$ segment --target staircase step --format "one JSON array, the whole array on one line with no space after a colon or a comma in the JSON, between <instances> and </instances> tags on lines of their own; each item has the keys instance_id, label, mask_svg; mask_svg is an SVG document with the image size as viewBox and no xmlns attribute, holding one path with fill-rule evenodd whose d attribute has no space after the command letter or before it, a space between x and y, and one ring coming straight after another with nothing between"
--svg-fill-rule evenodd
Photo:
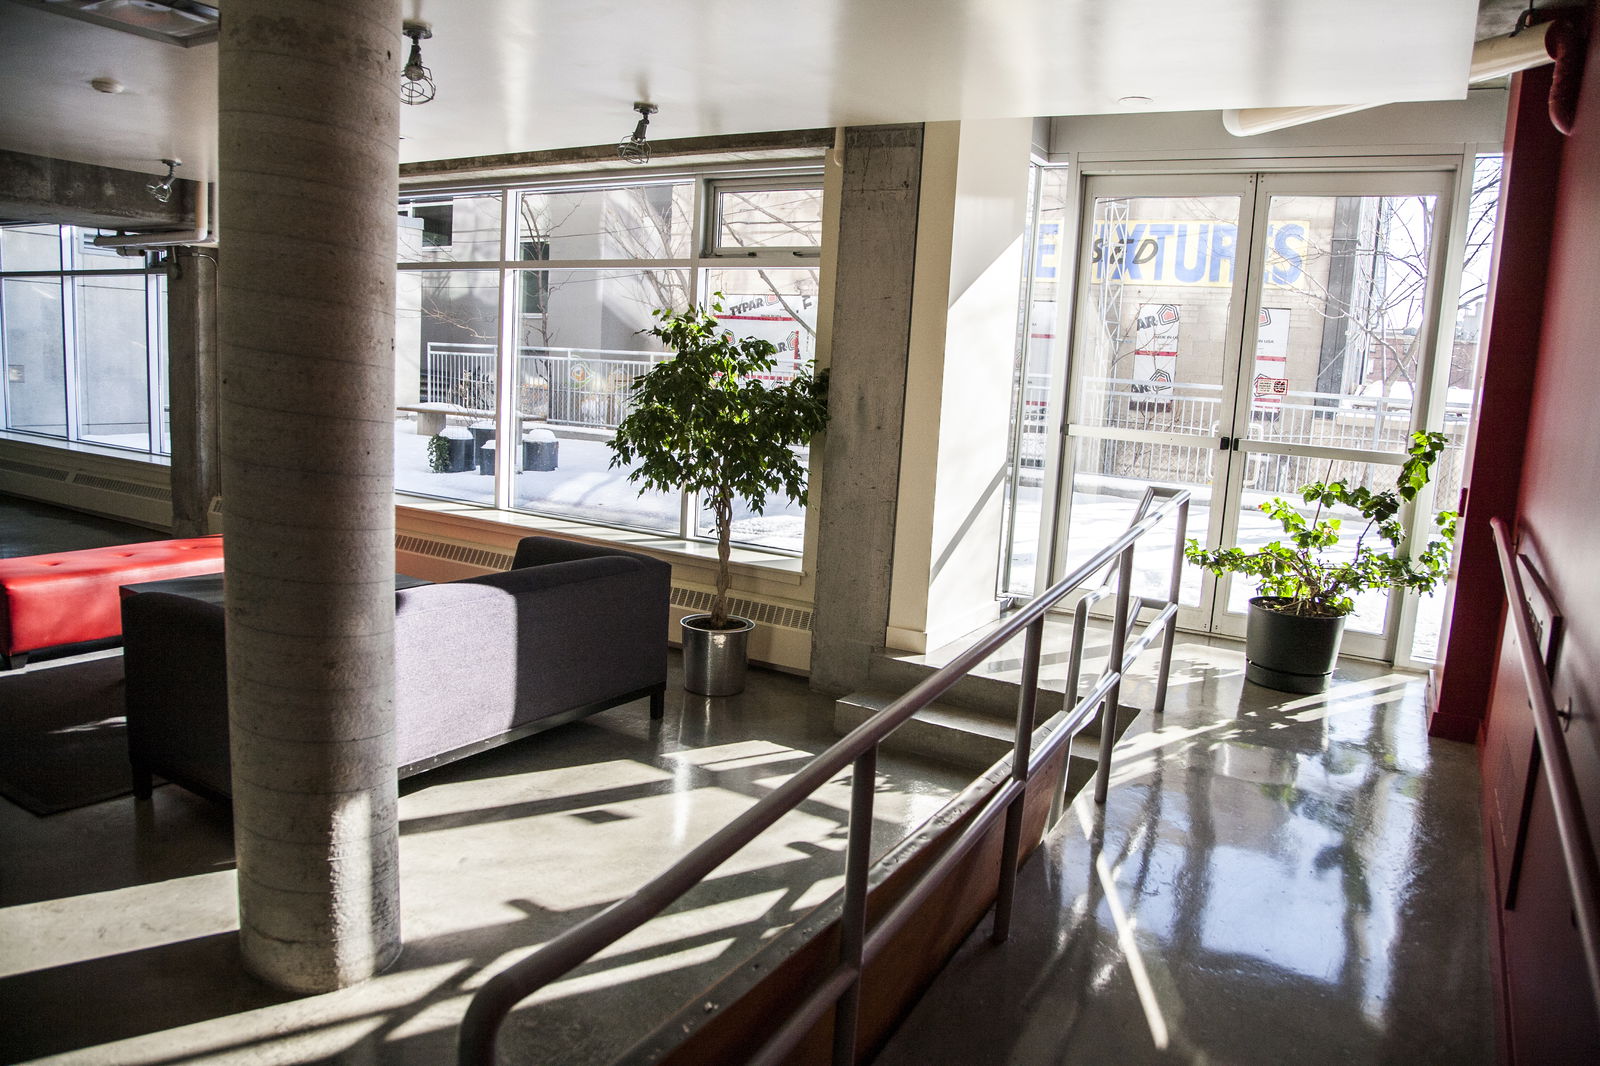
<instances>
[{"instance_id":1,"label":"staircase step","mask_svg":"<svg viewBox=\"0 0 1600 1066\"><path fill-rule=\"evenodd\" d=\"M937 705L956 708L997 721L1005 728L1007 737L1014 726L1020 685L1017 681L1004 678L969 675L962 678L940 698ZM937 671L934 666L881 653L872 659L867 680L871 691L891 690L899 694L907 691ZM1047 682L1042 685L1038 697L1038 721L1060 711L1064 699L1061 680L1057 680L1053 687ZM1098 717L1086 726L1080 736L1097 738L1099 734ZM1094 678L1086 678L1081 684L1085 690Z\"/></svg>"},{"instance_id":2,"label":"staircase step","mask_svg":"<svg viewBox=\"0 0 1600 1066\"><path fill-rule=\"evenodd\" d=\"M924 708L887 737L882 745L888 750L912 754L974 771L984 771L1012 751L1014 724L1002 723L992 715L940 701ZM836 733L845 735L898 698L899 693L881 690L869 690L851 694L836 700L833 723ZM1094 775L1098 758L1098 740L1080 735L1070 741L1067 794L1069 801ZM1118 724L1124 729L1138 711L1125 707Z\"/></svg>"}]
</instances>

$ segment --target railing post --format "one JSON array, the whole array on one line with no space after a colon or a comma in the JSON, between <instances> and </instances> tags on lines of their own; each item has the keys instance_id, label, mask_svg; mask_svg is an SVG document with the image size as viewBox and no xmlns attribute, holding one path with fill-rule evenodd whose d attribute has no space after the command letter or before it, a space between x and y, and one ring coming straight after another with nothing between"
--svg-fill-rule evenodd
<instances>
[{"instance_id":1,"label":"railing post","mask_svg":"<svg viewBox=\"0 0 1600 1066\"><path fill-rule=\"evenodd\" d=\"M834 1066L850 1066L854 1063L860 995L860 975L865 937L867 887L876 778L875 771L877 748L875 744L855 759L852 774L851 806L845 867L844 897L839 927L839 964L857 969L857 977L839 998L835 1012L833 1059Z\"/></svg>"},{"instance_id":2,"label":"railing post","mask_svg":"<svg viewBox=\"0 0 1600 1066\"><path fill-rule=\"evenodd\" d=\"M1108 794L1111 754L1114 743L1120 702L1121 675L1125 651L1131 587L1134 544L1130 544L1119 554L1118 567L1119 574L1107 669L1117 671L1117 678L1108 691L1101 714L1099 760L1097 770L1094 800L1097 804L1104 805Z\"/></svg>"},{"instance_id":3,"label":"railing post","mask_svg":"<svg viewBox=\"0 0 1600 1066\"><path fill-rule=\"evenodd\" d=\"M1171 571L1169 579L1167 602L1174 607L1178 605L1181 595L1181 585L1189 503L1189 499L1186 495L1179 501L1174 530L1174 545ZM1175 638L1177 621L1175 614L1165 625L1153 712L1157 715L1164 714L1170 665Z\"/></svg>"},{"instance_id":4,"label":"railing post","mask_svg":"<svg viewBox=\"0 0 1600 1066\"><path fill-rule=\"evenodd\" d=\"M1014 742L1011 778L1025 787L1007 807L1001 863L996 901L992 943L1003 943L1009 935L1027 782L1029 777L1031 757L1031 744L1037 700L1038 680L1045 620L1041 615L1026 631Z\"/></svg>"}]
</instances>

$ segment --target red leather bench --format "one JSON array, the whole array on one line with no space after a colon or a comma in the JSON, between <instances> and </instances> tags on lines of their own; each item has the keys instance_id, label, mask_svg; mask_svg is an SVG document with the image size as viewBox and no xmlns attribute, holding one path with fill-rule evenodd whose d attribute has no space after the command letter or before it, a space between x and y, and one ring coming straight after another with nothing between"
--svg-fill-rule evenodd
<instances>
[{"instance_id":1,"label":"red leather bench","mask_svg":"<svg viewBox=\"0 0 1600 1066\"><path fill-rule=\"evenodd\" d=\"M30 652L50 646L115 637L121 635L120 585L219 572L223 570L223 544L220 536L168 540L12 558L0 559L0 670L24 665Z\"/></svg>"}]
</instances>

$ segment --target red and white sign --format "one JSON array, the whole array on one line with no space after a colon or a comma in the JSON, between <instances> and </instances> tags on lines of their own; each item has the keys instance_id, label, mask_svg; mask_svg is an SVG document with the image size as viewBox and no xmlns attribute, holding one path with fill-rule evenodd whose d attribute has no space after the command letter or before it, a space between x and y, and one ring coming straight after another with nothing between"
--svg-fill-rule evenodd
<instances>
[{"instance_id":1,"label":"red and white sign","mask_svg":"<svg viewBox=\"0 0 1600 1066\"><path fill-rule=\"evenodd\" d=\"M1145 393L1170 394L1175 373L1181 313L1179 304L1144 304L1139 307L1135 323L1134 376L1134 391Z\"/></svg>"},{"instance_id":2,"label":"red and white sign","mask_svg":"<svg viewBox=\"0 0 1600 1066\"><path fill-rule=\"evenodd\" d=\"M1290 309L1262 307L1259 314L1252 396L1252 409L1256 411L1278 411L1282 400L1289 392L1289 380L1286 369L1290 319Z\"/></svg>"}]
</instances>

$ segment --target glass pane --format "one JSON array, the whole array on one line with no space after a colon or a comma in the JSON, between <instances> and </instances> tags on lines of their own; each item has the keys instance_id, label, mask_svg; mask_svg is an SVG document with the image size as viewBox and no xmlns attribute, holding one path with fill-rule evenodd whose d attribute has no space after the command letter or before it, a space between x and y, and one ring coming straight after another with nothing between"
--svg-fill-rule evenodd
<instances>
[{"instance_id":1,"label":"glass pane","mask_svg":"<svg viewBox=\"0 0 1600 1066\"><path fill-rule=\"evenodd\" d=\"M78 436L80 440L149 451L150 447L149 402L149 360L146 283L143 273L127 277L104 276L73 279L77 328L77 383Z\"/></svg>"},{"instance_id":2,"label":"glass pane","mask_svg":"<svg viewBox=\"0 0 1600 1066\"><path fill-rule=\"evenodd\" d=\"M1144 490L1152 484L1190 489L1192 494L1186 537L1204 541L1209 518L1218 451L1206 445L1180 446L1084 437L1074 440L1075 460L1065 575L1122 534L1132 522ZM1141 539L1135 551L1135 593L1165 597L1170 575L1175 525L1165 521ZM1180 595L1182 605L1195 606L1200 603L1201 571L1185 564Z\"/></svg>"},{"instance_id":3,"label":"glass pane","mask_svg":"<svg viewBox=\"0 0 1600 1066\"><path fill-rule=\"evenodd\" d=\"M0 282L0 324L3 328L7 425L10 429L62 437L67 433L65 379L66 368L63 323L63 284L59 278L8 278ZM6 230L6 241L10 242L13 231Z\"/></svg>"},{"instance_id":4,"label":"glass pane","mask_svg":"<svg viewBox=\"0 0 1600 1066\"><path fill-rule=\"evenodd\" d=\"M1448 437L1448 445L1435 470L1434 509L1456 509L1459 503L1464 473L1464 453L1468 427L1472 424L1482 328L1485 316L1487 287L1501 182L1502 158L1496 155L1477 158L1468 215L1461 289L1455 304L1455 324L1442 429ZM1419 599L1412 653L1414 659L1436 660L1447 598L1444 589Z\"/></svg>"},{"instance_id":5,"label":"glass pane","mask_svg":"<svg viewBox=\"0 0 1600 1066\"><path fill-rule=\"evenodd\" d=\"M1365 487L1375 492L1393 488L1399 466L1261 453L1247 453L1236 544L1247 551L1284 536L1282 527L1258 508L1274 495L1291 501L1309 520L1318 513L1316 507L1302 504L1296 489L1308 482L1342 480L1351 487ZM1342 507L1322 511L1321 518L1338 518L1342 521L1340 542L1320 556L1330 562L1351 561L1366 523L1354 509ZM1354 596L1356 608L1346 623L1347 630L1371 633L1383 632L1388 604L1388 592L1372 591ZM1259 594L1248 580L1235 574L1230 581L1228 611L1245 612L1249 598ZM1381 539L1375 542L1380 548L1387 545ZM1366 535L1376 539L1375 529Z\"/></svg>"},{"instance_id":6,"label":"glass pane","mask_svg":"<svg viewBox=\"0 0 1600 1066\"><path fill-rule=\"evenodd\" d=\"M156 315L155 339L157 347L156 369L159 394L159 410L160 417L159 432L156 449L161 454L171 455L170 418L170 392L168 307L168 283L167 274L155 274L156 291L155 311Z\"/></svg>"},{"instance_id":7,"label":"glass pane","mask_svg":"<svg viewBox=\"0 0 1600 1066\"><path fill-rule=\"evenodd\" d=\"M0 270L14 271L61 270L61 257L60 229L55 226L39 225L0 226Z\"/></svg>"},{"instance_id":8,"label":"glass pane","mask_svg":"<svg viewBox=\"0 0 1600 1066\"><path fill-rule=\"evenodd\" d=\"M1064 293L1060 286L1061 242L1071 230L1067 210L1071 186L1069 169L1062 167L1041 168L1037 194L1039 198L1032 264L1031 304L1025 327L1019 380L1013 384L1020 394L1014 411L1012 471L1005 592L1030 597L1035 589L1047 440L1046 431L1054 398L1061 389L1049 379L1052 353L1062 341L1057 335L1057 321L1066 322L1066 312L1057 305Z\"/></svg>"},{"instance_id":9,"label":"glass pane","mask_svg":"<svg viewBox=\"0 0 1600 1066\"><path fill-rule=\"evenodd\" d=\"M610 437L625 412L631 380L661 358L665 349L653 338L640 333L650 325L652 308L686 306L690 278L687 270L630 270L532 271L521 272L517 398L521 418L514 506L604 524L647 528L677 534L680 526L680 493L643 492L627 479L630 469L611 467Z\"/></svg>"},{"instance_id":10,"label":"glass pane","mask_svg":"<svg viewBox=\"0 0 1600 1066\"><path fill-rule=\"evenodd\" d=\"M724 311L718 319L738 336L764 338L777 346L775 371L766 377L775 383L793 379L798 369L813 361L815 350L817 295L820 275L815 268L792 269L728 269L707 271L707 292L721 292ZM803 549L805 507L774 496L760 515L739 500L734 502L731 538L736 543L798 552ZM697 516L696 531L699 536L714 537L713 515L703 507ZM795 449L802 463L809 464L810 446L801 446Z\"/></svg>"},{"instance_id":11,"label":"glass pane","mask_svg":"<svg viewBox=\"0 0 1600 1066\"><path fill-rule=\"evenodd\" d=\"M486 194L420 198L400 202L396 256L400 262L469 262L496 261L500 259L502 196L497 192Z\"/></svg>"},{"instance_id":12,"label":"glass pane","mask_svg":"<svg viewBox=\"0 0 1600 1066\"><path fill-rule=\"evenodd\" d=\"M1080 424L1212 436L1218 432L1239 210L1238 196L1097 198L1087 260L1088 282L1081 318L1075 421Z\"/></svg>"},{"instance_id":13,"label":"glass pane","mask_svg":"<svg viewBox=\"0 0 1600 1066\"><path fill-rule=\"evenodd\" d=\"M492 504L494 479L479 470L475 442L493 437L497 375L499 275L491 270L455 270L398 272L396 331L396 490ZM430 454L430 440L443 432L475 446L456 445L454 463L434 461Z\"/></svg>"},{"instance_id":14,"label":"glass pane","mask_svg":"<svg viewBox=\"0 0 1600 1066\"><path fill-rule=\"evenodd\" d=\"M1412 424L1413 388L1427 344L1422 331L1435 203L1433 196L1274 196L1270 204L1262 302L1251 378L1252 414L1248 435L1256 440L1401 452Z\"/></svg>"},{"instance_id":15,"label":"glass pane","mask_svg":"<svg viewBox=\"0 0 1600 1066\"><path fill-rule=\"evenodd\" d=\"M518 195L518 246L512 257L524 260L681 259L691 255L693 188L691 182L568 191L524 191Z\"/></svg>"},{"instance_id":16,"label":"glass pane","mask_svg":"<svg viewBox=\"0 0 1600 1066\"><path fill-rule=\"evenodd\" d=\"M771 247L795 248L819 248L821 243L823 197L821 188L737 189L719 187L717 191L717 231L714 245L719 249Z\"/></svg>"}]
</instances>

